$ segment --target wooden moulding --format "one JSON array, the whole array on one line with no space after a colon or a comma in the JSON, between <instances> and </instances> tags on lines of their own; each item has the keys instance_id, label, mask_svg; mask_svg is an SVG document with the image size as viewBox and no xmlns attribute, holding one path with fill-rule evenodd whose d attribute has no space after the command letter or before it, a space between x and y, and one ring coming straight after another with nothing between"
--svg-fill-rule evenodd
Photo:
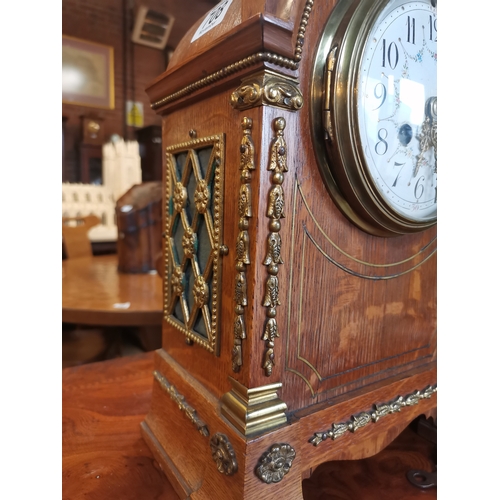
<instances>
[{"instance_id":1,"label":"wooden moulding","mask_svg":"<svg viewBox=\"0 0 500 500\"><path fill-rule=\"evenodd\" d=\"M272 16L255 15L218 39L206 42L203 48L196 50L196 45L190 43L190 32L181 42L168 69L154 80L146 90L152 103L160 99L166 94L174 92L187 85L227 66L258 52L272 52L278 50L280 46L292 46L293 24L284 22ZM284 56L293 57L293 49ZM210 33L205 36L210 37Z\"/></svg>"},{"instance_id":2,"label":"wooden moulding","mask_svg":"<svg viewBox=\"0 0 500 500\"><path fill-rule=\"evenodd\" d=\"M181 59L178 65L174 65L161 75L146 88L152 108L160 112L164 110L166 103L160 103L165 97L175 94L189 86L197 86L191 91L201 88L201 80L211 77L209 84L228 76L238 70L256 66L260 63L267 62L272 64L273 60L267 60L264 54L276 54L280 46L292 46L293 30L294 26L271 16L264 16L258 15L244 22L231 32L204 47L203 52L193 54ZM285 60L293 64L293 52L284 54L282 49L275 59L275 69L290 76L296 76L296 68L286 68ZM216 78L219 73L221 78ZM241 67L237 67L239 62Z\"/></svg>"}]
</instances>

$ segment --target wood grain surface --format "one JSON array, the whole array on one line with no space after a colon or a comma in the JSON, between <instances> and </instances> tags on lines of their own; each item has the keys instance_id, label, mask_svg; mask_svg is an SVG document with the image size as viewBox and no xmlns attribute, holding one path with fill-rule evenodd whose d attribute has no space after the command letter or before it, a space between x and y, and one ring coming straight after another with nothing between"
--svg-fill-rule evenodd
<instances>
[{"instance_id":1,"label":"wood grain surface","mask_svg":"<svg viewBox=\"0 0 500 500\"><path fill-rule=\"evenodd\" d=\"M179 498L154 459L152 453L140 436L140 425L150 407L153 382L153 353L90 364L63 370L62 385L63 412L62 417L62 500L103 500L113 498L123 500L175 500ZM437 499L436 488L422 490L410 484L406 478L406 472L411 469L431 471L434 445L408 427L398 438L379 454L365 460L328 462L319 466L310 478L303 481L303 495L305 500L380 500L395 500L420 498ZM179 411L179 420L184 418Z\"/></svg>"},{"instance_id":2,"label":"wood grain surface","mask_svg":"<svg viewBox=\"0 0 500 500\"><path fill-rule=\"evenodd\" d=\"M152 354L148 354L91 364L63 370L63 431L62 436L63 458L63 500L90 499L94 500L114 498L122 500L153 499L164 500L177 498L166 478L155 464L150 451L140 436L139 426L150 403L152 380Z\"/></svg>"},{"instance_id":3,"label":"wood grain surface","mask_svg":"<svg viewBox=\"0 0 500 500\"><path fill-rule=\"evenodd\" d=\"M115 326L129 326L160 325L162 318L162 279L156 274L127 274L118 272L118 260L116 254L64 260L62 264L62 322L90 325ZM130 302L130 306L126 309L116 308L114 304L121 304Z\"/></svg>"}]
</instances>

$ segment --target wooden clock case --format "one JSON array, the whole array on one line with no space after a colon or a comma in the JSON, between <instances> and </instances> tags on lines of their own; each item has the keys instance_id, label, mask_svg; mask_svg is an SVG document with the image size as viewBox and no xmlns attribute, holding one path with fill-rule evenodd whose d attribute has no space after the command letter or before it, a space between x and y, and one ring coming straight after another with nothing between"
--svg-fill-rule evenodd
<instances>
[{"instance_id":1,"label":"wooden clock case","mask_svg":"<svg viewBox=\"0 0 500 500\"><path fill-rule=\"evenodd\" d=\"M436 408L436 226L418 233L389 237L373 236L358 228L344 216L329 195L319 169L311 135L313 117L310 104L312 66L319 38L337 1L232 0L220 23L192 42L193 35L205 18L194 25L178 46L166 71L146 89L153 107L162 117L164 203L165 315L161 350L156 351L152 407L142 427L142 434L181 498L204 499L302 498L301 482L322 461L366 458L386 447L417 415L433 415ZM210 227L210 249L207 267L191 263L197 240L186 226L198 217ZM211 158L201 167L202 150L208 150ZM188 204L194 212L185 218ZM208 194L208 209L201 201Z\"/></svg>"}]
</instances>

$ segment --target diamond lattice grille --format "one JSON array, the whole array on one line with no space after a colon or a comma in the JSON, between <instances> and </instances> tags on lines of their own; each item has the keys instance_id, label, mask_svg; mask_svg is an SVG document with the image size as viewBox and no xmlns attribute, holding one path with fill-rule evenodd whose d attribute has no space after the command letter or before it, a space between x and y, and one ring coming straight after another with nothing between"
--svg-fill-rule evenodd
<instances>
[{"instance_id":1,"label":"diamond lattice grille","mask_svg":"<svg viewBox=\"0 0 500 500\"><path fill-rule=\"evenodd\" d=\"M220 248L222 244L222 193L224 135L218 135L166 148L167 181L166 248L166 270L165 317L168 322L182 331L189 339L202 345L212 352L218 353L219 336L218 331L218 288L220 281Z\"/></svg>"}]
</instances>

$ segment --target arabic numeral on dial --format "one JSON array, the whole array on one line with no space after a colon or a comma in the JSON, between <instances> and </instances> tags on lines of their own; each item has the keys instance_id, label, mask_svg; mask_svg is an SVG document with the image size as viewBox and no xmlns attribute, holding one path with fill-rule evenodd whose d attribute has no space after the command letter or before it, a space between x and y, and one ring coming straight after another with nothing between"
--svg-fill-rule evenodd
<instances>
[{"instance_id":1,"label":"arabic numeral on dial","mask_svg":"<svg viewBox=\"0 0 500 500\"><path fill-rule=\"evenodd\" d=\"M380 82L374 87L374 97L377 99L381 99L381 102L378 107L374 108L373 111L374 111L380 108L384 103L386 99L387 94L387 90L384 84Z\"/></svg>"},{"instance_id":2,"label":"arabic numeral on dial","mask_svg":"<svg viewBox=\"0 0 500 500\"><path fill-rule=\"evenodd\" d=\"M382 156L387 152L388 148L388 144L386 140L388 135L387 129L383 128L378 131L378 136L379 140L375 146L375 151L378 155Z\"/></svg>"},{"instance_id":3,"label":"arabic numeral on dial","mask_svg":"<svg viewBox=\"0 0 500 500\"><path fill-rule=\"evenodd\" d=\"M405 163L394 162L394 166L398 167L402 167L399 170L397 175L395 179L393 185L392 183L392 187L396 187L397 183L399 179L400 174L405 164Z\"/></svg>"},{"instance_id":4,"label":"arabic numeral on dial","mask_svg":"<svg viewBox=\"0 0 500 500\"><path fill-rule=\"evenodd\" d=\"M395 69L397 67L399 60L399 54L397 46L394 42L390 43L386 49L386 41L387 40L383 39L382 44L382 67L386 67L386 61L391 69Z\"/></svg>"},{"instance_id":5,"label":"arabic numeral on dial","mask_svg":"<svg viewBox=\"0 0 500 500\"><path fill-rule=\"evenodd\" d=\"M429 18L429 40L437 42L437 19L430 15Z\"/></svg>"},{"instance_id":6,"label":"arabic numeral on dial","mask_svg":"<svg viewBox=\"0 0 500 500\"><path fill-rule=\"evenodd\" d=\"M415 199L418 201L422 196L424 192L425 189L423 183L425 180L425 176L421 176L415 185L414 192Z\"/></svg>"},{"instance_id":7,"label":"arabic numeral on dial","mask_svg":"<svg viewBox=\"0 0 500 500\"><path fill-rule=\"evenodd\" d=\"M408 26L407 33L407 42L410 43L415 44L415 18L411 18L409 15L407 18L407 28Z\"/></svg>"}]
</instances>

